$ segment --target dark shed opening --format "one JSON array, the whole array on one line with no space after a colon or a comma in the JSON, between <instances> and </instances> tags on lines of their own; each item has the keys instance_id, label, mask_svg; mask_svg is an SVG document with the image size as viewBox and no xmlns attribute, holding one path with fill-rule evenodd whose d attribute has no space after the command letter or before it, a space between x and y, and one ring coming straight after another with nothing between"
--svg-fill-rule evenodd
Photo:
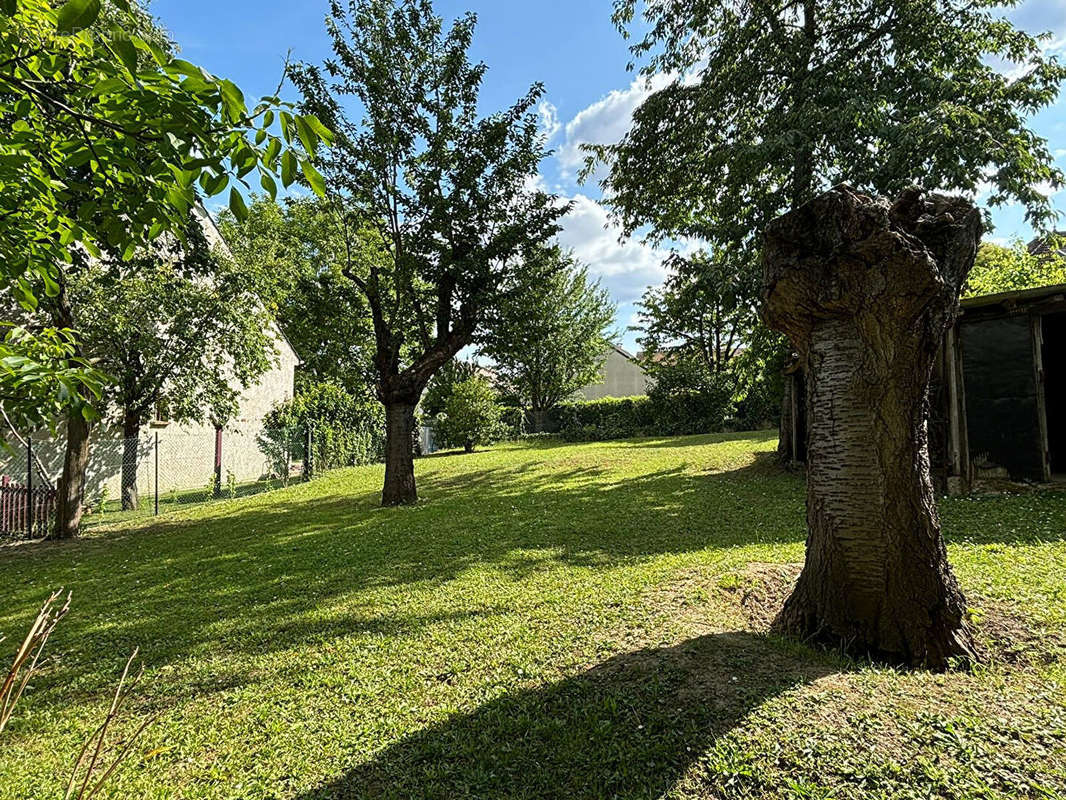
<instances>
[{"instance_id":1,"label":"dark shed opening","mask_svg":"<svg viewBox=\"0 0 1066 800\"><path fill-rule=\"evenodd\" d=\"M1049 459L1052 474L1066 475L1066 313L1046 314L1042 320L1043 333L1042 362L1044 371L1045 405Z\"/></svg>"}]
</instances>

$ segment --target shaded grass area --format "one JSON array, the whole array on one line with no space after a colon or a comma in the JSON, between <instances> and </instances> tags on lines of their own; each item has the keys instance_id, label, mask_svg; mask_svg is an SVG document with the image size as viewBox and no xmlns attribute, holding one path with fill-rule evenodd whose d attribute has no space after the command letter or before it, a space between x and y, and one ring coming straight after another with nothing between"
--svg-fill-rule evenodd
<instances>
[{"instance_id":1,"label":"shaded grass area","mask_svg":"<svg viewBox=\"0 0 1066 800\"><path fill-rule=\"evenodd\" d=\"M377 509L380 467L337 471L310 484L172 515L151 526L99 529L78 543L0 549L0 631L19 633L49 588L73 588L75 607L49 645L55 660L27 693L0 750L0 798L56 797L77 748L101 715L105 694L132 647L140 646L149 667L146 686L128 721L163 709L112 790L115 797L181 798L488 797L1056 797L1066 792L1065 659L1057 645L1066 629L1066 495L1051 492L946 500L941 507L960 581L974 599L980 636L995 639L1005 610L1013 614L1009 637L1026 639L1025 648L993 646L991 662L972 674L929 675L880 669L768 636L746 599L779 602L752 564L787 564L803 558L803 481L772 466L773 438L764 433L571 445L547 443L425 459L417 464L423 502L412 509Z\"/></svg>"}]
</instances>

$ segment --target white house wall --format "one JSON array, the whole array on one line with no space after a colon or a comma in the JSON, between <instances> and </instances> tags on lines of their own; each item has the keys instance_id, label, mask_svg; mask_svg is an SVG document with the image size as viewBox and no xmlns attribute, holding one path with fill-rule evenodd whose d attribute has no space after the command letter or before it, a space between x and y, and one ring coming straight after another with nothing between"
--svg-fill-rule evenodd
<instances>
[{"instance_id":1,"label":"white house wall","mask_svg":"<svg viewBox=\"0 0 1066 800\"><path fill-rule=\"evenodd\" d=\"M230 473L239 484L257 480L269 473L270 464L256 441L263 428L263 418L275 405L292 399L297 356L285 340L278 336L278 363L241 396L238 414L223 430L222 457L223 482ZM138 460L138 487L143 497L152 494L155 486L155 438L159 440L159 493L211 487L214 476L215 430L211 425L169 423L165 425L145 424L141 431ZM86 492L87 503L96 504L102 496L116 501L120 495L123 443L121 428L96 426L91 435ZM65 438L61 429L55 437L35 433L34 449L50 478L56 479L61 471ZM0 474L20 483L25 480L25 453L23 447L8 441L14 452L0 451Z\"/></svg>"},{"instance_id":2,"label":"white house wall","mask_svg":"<svg viewBox=\"0 0 1066 800\"><path fill-rule=\"evenodd\" d=\"M584 387L578 393L583 400L593 400L608 397L625 397L646 395L650 384L650 380L642 367L617 349L613 348L608 351L606 360L601 370L601 382Z\"/></svg>"}]
</instances>

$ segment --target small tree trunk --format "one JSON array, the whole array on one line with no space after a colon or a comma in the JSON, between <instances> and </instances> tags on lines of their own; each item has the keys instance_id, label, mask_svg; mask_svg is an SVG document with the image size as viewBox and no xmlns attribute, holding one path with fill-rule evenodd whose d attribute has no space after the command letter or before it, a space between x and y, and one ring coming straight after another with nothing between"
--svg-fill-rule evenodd
<instances>
[{"instance_id":1,"label":"small tree trunk","mask_svg":"<svg viewBox=\"0 0 1066 800\"><path fill-rule=\"evenodd\" d=\"M124 438L121 483L121 501L123 510L137 510L139 501L137 481L139 452L140 414L134 411L127 411L123 419L123 432Z\"/></svg>"},{"instance_id":2,"label":"small tree trunk","mask_svg":"<svg viewBox=\"0 0 1066 800\"><path fill-rule=\"evenodd\" d=\"M473 452L475 448L474 442L468 439L464 443L464 452L468 454Z\"/></svg>"},{"instance_id":3,"label":"small tree trunk","mask_svg":"<svg viewBox=\"0 0 1066 800\"><path fill-rule=\"evenodd\" d=\"M546 411L543 407L537 406L532 408L534 428L534 432L539 433L543 432L544 428Z\"/></svg>"},{"instance_id":4,"label":"small tree trunk","mask_svg":"<svg viewBox=\"0 0 1066 800\"><path fill-rule=\"evenodd\" d=\"M926 425L928 388L933 361L943 335L956 316L960 291L974 260L981 227L979 214L968 201L907 190L894 204L838 187L774 222L768 230L765 252L766 321L788 334L800 355L807 378L808 441L807 472L808 539L805 564L797 585L774 623L778 632L821 640L917 666L945 668L951 658L972 658L973 644L965 620L965 602L947 561L930 475Z\"/></svg>"},{"instance_id":5,"label":"small tree trunk","mask_svg":"<svg viewBox=\"0 0 1066 800\"><path fill-rule=\"evenodd\" d=\"M90 427L78 409L68 413L67 426L67 437L62 474L57 485L57 510L53 538L58 539L67 539L75 537L79 531L83 508L84 491L89 453Z\"/></svg>"},{"instance_id":6,"label":"small tree trunk","mask_svg":"<svg viewBox=\"0 0 1066 800\"><path fill-rule=\"evenodd\" d=\"M404 398L390 398L385 401L386 429L386 445L385 476L382 497L382 505L389 506L417 503L417 493L414 473L413 440L415 425L414 412L418 399Z\"/></svg>"}]
</instances>

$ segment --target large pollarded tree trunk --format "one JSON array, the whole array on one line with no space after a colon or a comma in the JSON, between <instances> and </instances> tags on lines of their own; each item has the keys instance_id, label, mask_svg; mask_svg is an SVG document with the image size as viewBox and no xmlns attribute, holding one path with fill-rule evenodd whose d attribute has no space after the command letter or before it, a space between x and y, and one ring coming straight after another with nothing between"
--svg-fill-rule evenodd
<instances>
[{"instance_id":1,"label":"large pollarded tree trunk","mask_svg":"<svg viewBox=\"0 0 1066 800\"><path fill-rule=\"evenodd\" d=\"M787 334L798 352L807 377L808 443L807 499L808 535L805 565L797 584L774 624L778 632L827 641L917 666L944 668L953 657L969 658L974 650L965 619L965 602L947 561L930 477L926 422L928 385L936 352L957 311L960 292L974 260L981 231L980 214L968 201L909 189L892 203L839 186L773 222L768 228L764 253L765 317L769 325Z\"/></svg>"}]
</instances>

